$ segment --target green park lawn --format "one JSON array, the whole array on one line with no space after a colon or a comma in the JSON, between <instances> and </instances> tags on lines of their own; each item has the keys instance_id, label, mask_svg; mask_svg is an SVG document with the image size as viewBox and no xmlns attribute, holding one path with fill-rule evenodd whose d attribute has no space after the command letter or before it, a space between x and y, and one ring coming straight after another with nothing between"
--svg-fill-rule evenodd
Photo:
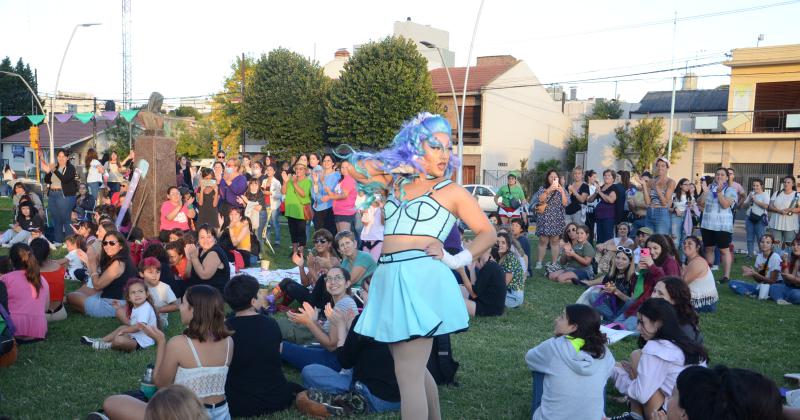
<instances>
[{"instance_id":1,"label":"green park lawn","mask_svg":"<svg viewBox=\"0 0 800 420\"><path fill-rule=\"evenodd\" d=\"M148 363L154 362L155 348L128 354L111 351L97 351L79 343L80 335L101 336L119 325L116 320L90 318L70 312L68 320L50 324L47 341L21 347L17 364L0 371L0 417L53 419L82 418L89 412L100 408L104 398L111 394L138 388L140 376ZM552 335L553 320L566 305L575 301L582 290L574 286L553 284L538 273L527 281L525 304L498 318L472 319L469 331L453 336L454 355L461 365L457 375L459 386L439 388L443 418L483 419L530 418L531 376L523 360L525 351ZM800 359L795 355L800 340L800 309L734 296L727 287L720 287L721 300L717 313L701 315L701 324L712 363L752 369L764 373L780 386L790 386L782 379L785 372L800 372ZM635 340L628 339L610 347L617 360L626 358L636 346ZM289 268L288 250L285 245L277 250L277 256L264 254L273 261L273 267ZM9 199L0 199L0 226L10 222ZM168 336L177 335L181 331L178 314L171 314ZM270 417L278 419L301 418L294 410ZM625 408L609 400L609 414L619 414ZM299 373L288 366L284 371L290 380L299 381ZM742 257L738 255L732 277L739 275ZM400 416L372 416L369 418L396 418ZM71 282L67 287L73 291L78 286Z\"/></svg>"}]
</instances>

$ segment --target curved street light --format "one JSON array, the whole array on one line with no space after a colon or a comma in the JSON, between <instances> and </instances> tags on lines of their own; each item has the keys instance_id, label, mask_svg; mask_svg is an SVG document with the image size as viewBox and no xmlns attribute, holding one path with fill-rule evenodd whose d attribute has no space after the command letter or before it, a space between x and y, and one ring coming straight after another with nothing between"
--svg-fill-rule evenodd
<instances>
[{"instance_id":1,"label":"curved street light","mask_svg":"<svg viewBox=\"0 0 800 420\"><path fill-rule=\"evenodd\" d=\"M458 143L460 148L462 141L462 126L461 121L459 117L459 108L456 94L453 82L449 68L443 57L441 50L441 48L430 42L426 41L419 41L421 45L432 49L436 49L440 57L443 66L446 72L450 86L455 108L455 112L458 134Z\"/></svg>"},{"instance_id":2,"label":"curved street light","mask_svg":"<svg viewBox=\"0 0 800 420\"><path fill-rule=\"evenodd\" d=\"M50 106L49 130L50 156L50 163L55 161L54 145L53 128L55 99L56 99L58 92L58 86L62 69L69 47L76 32L79 27L88 27L100 25L102 23L84 23L75 25L65 48L58 71L53 96L53 100Z\"/></svg>"}]
</instances>

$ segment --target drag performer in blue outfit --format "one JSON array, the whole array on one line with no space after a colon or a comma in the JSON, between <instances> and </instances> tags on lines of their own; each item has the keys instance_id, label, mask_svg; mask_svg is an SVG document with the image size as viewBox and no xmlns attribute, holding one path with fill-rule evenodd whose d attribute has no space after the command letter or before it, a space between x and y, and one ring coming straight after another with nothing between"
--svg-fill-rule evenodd
<instances>
[{"instance_id":1,"label":"drag performer in blue outfit","mask_svg":"<svg viewBox=\"0 0 800 420\"><path fill-rule=\"evenodd\" d=\"M468 314L459 287L450 270L468 265L475 255L480 255L496 243L495 231L473 197L462 187L449 179L459 160L451 155L450 123L442 116L422 113L402 126L389 149L373 154L355 152L347 155L352 165L351 174L360 184L361 189L371 193L386 187L392 196L385 206L385 228L383 248L378 267L373 275L367 304L355 327L355 331L390 345L401 395L401 414L404 419L440 419L438 392L435 382L426 367L431 350L433 336L462 331L468 327ZM443 242L458 219L462 219L476 235L468 248L454 256L443 250Z\"/></svg>"}]
</instances>

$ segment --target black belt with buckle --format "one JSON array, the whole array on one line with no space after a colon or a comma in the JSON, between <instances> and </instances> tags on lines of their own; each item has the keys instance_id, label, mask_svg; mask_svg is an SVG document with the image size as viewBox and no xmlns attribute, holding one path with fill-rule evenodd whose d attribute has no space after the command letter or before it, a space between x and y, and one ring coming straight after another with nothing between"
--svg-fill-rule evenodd
<instances>
[{"instance_id":1,"label":"black belt with buckle","mask_svg":"<svg viewBox=\"0 0 800 420\"><path fill-rule=\"evenodd\" d=\"M227 400L225 399L220 402L213 404L209 404L205 403L203 404L206 409L212 409L216 408L221 407L227 404Z\"/></svg>"}]
</instances>

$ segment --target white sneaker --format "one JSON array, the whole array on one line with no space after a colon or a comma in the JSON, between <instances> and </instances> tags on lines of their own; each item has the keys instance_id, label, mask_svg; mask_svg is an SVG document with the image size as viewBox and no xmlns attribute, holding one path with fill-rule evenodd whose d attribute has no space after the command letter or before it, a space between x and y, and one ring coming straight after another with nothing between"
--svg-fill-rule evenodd
<instances>
[{"instance_id":1,"label":"white sneaker","mask_svg":"<svg viewBox=\"0 0 800 420\"><path fill-rule=\"evenodd\" d=\"M110 349L111 347L111 343L102 340L98 340L93 343L92 344L92 348L96 350L103 350Z\"/></svg>"},{"instance_id":2,"label":"white sneaker","mask_svg":"<svg viewBox=\"0 0 800 420\"><path fill-rule=\"evenodd\" d=\"M543 267L542 262L537 262L535 266L536 271L537 270L541 270Z\"/></svg>"},{"instance_id":3,"label":"white sneaker","mask_svg":"<svg viewBox=\"0 0 800 420\"><path fill-rule=\"evenodd\" d=\"M80 339L81 344L90 346L94 344L98 339L87 337L89 336L81 336Z\"/></svg>"},{"instance_id":4,"label":"white sneaker","mask_svg":"<svg viewBox=\"0 0 800 420\"><path fill-rule=\"evenodd\" d=\"M10 248L12 245L9 243L3 243L1 246L4 248Z\"/></svg>"},{"instance_id":5,"label":"white sneaker","mask_svg":"<svg viewBox=\"0 0 800 420\"><path fill-rule=\"evenodd\" d=\"M713 265L711 268L712 271L717 271L719 270L719 266L717 265Z\"/></svg>"},{"instance_id":6,"label":"white sneaker","mask_svg":"<svg viewBox=\"0 0 800 420\"><path fill-rule=\"evenodd\" d=\"M791 303L783 299L779 299L775 302L779 305L791 305Z\"/></svg>"}]
</instances>

